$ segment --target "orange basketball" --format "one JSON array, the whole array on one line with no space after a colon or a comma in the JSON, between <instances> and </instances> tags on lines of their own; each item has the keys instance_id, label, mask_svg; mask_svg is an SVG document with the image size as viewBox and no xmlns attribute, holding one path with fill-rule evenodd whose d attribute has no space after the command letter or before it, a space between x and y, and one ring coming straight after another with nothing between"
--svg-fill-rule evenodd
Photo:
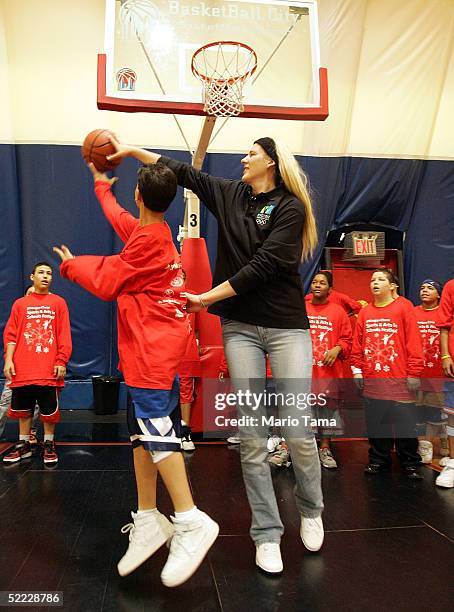
<instances>
[{"instance_id":1,"label":"orange basketball","mask_svg":"<svg viewBox=\"0 0 454 612\"><path fill-rule=\"evenodd\" d=\"M94 164L98 171L103 172L113 169L118 166L121 160L112 162L112 161L106 159L106 156L116 153L114 145L110 141L109 136L114 136L113 133L106 129L96 129L89 133L85 138L82 147L82 155L86 163L92 162Z\"/></svg>"}]
</instances>

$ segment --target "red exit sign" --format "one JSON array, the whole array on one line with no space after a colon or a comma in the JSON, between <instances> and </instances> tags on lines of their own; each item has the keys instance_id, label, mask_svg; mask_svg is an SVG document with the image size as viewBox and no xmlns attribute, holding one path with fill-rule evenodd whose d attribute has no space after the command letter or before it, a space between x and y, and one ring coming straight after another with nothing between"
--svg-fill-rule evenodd
<instances>
[{"instance_id":1,"label":"red exit sign","mask_svg":"<svg viewBox=\"0 0 454 612\"><path fill-rule=\"evenodd\" d=\"M377 256L377 234L360 234L352 236L353 242L353 254L356 256Z\"/></svg>"}]
</instances>

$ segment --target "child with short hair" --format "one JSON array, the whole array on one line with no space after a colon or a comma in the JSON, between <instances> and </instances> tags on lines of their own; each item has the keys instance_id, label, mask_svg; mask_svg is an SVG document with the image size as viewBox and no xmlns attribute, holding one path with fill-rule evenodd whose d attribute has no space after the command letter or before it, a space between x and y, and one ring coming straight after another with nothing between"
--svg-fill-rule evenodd
<instances>
[{"instance_id":1,"label":"child with short hair","mask_svg":"<svg viewBox=\"0 0 454 612\"><path fill-rule=\"evenodd\" d=\"M329 272L321 271L314 276L311 285L312 302L305 302L310 325L313 354L312 383L312 391L317 395L322 395L323 406L319 405L315 406L318 419L336 419L336 429L331 430L318 427L320 440L319 451L320 462L322 466L329 469L337 469L337 463L332 453L330 442L332 433L342 433L342 422L339 408L342 397L342 391L340 381L344 376L342 360L347 359L350 354L352 342L352 332L349 319L344 309L339 305L329 300L332 287L332 276Z\"/></svg>"},{"instance_id":2,"label":"child with short hair","mask_svg":"<svg viewBox=\"0 0 454 612\"><path fill-rule=\"evenodd\" d=\"M30 433L35 404L39 404L40 416L44 426L44 437L43 460L45 465L58 463L58 459L54 439L55 425L60 419L58 392L64 385L66 366L71 354L72 348L69 314L65 299L49 292L52 279L52 268L46 261L36 263L30 276L33 283L34 291L14 302L4 333L5 360L4 373L12 392L11 405L8 411L8 416L19 420L19 440L14 449L3 457L4 463L10 464L31 457Z\"/></svg>"},{"instance_id":3,"label":"child with short hair","mask_svg":"<svg viewBox=\"0 0 454 612\"><path fill-rule=\"evenodd\" d=\"M369 439L369 462L364 472L371 475L389 470L392 462L391 451L395 443L401 466L407 476L412 479L422 478L418 471L422 459L417 451L418 445L416 430L417 411L415 405L415 394L420 385L419 377L424 367L421 339L413 308L406 300L393 299L393 292L398 286L392 270L378 269L372 274L370 286L374 301L359 312L351 357L353 375L359 387L364 389L366 421Z\"/></svg>"},{"instance_id":4,"label":"child with short hair","mask_svg":"<svg viewBox=\"0 0 454 612\"><path fill-rule=\"evenodd\" d=\"M358 314L362 306L360 302L352 298L348 295L334 289L333 284L333 275L331 271L327 270L320 270L319 274L324 274L329 282L331 289L327 299L329 303L332 303L340 306L346 313L350 317ZM312 287L310 292L305 297L306 304L312 302L313 298Z\"/></svg>"},{"instance_id":5,"label":"child with short hair","mask_svg":"<svg viewBox=\"0 0 454 612\"><path fill-rule=\"evenodd\" d=\"M129 532L129 547L118 565L119 575L125 576L137 568L167 541L171 540L169 555L161 576L162 582L169 587L181 585L196 571L218 535L219 525L194 505L181 451L178 368L186 348L190 325L185 309L183 273L179 255L173 243L170 229L164 219L164 214L175 196L177 188L176 175L165 164L158 163L140 167L134 196L141 217L137 219L119 205L111 191L111 185L116 181L97 171L93 164L88 164L93 176L95 192L107 219L125 244L120 254L109 256L88 256L74 257L65 245L54 249L62 259L61 274L104 300L118 300L118 344L120 366L133 401L128 406L128 425L132 444L139 510L132 512L133 523L123 526L122 533ZM158 472L174 504L175 514L171 523L156 508L156 488Z\"/></svg>"},{"instance_id":6,"label":"child with short hair","mask_svg":"<svg viewBox=\"0 0 454 612\"><path fill-rule=\"evenodd\" d=\"M420 287L420 297L421 303L414 308L423 344L424 362L424 369L421 375L421 386L418 396L418 403L420 407L420 413L418 421L418 426L420 433L418 451L422 458L423 463L431 463L433 458L433 446L436 438L440 437L446 418L443 412L444 399L443 394L443 380L444 376L441 365L440 340L440 331L438 327L440 312L439 305L442 289L441 284L432 279L424 279Z\"/></svg>"}]
</instances>

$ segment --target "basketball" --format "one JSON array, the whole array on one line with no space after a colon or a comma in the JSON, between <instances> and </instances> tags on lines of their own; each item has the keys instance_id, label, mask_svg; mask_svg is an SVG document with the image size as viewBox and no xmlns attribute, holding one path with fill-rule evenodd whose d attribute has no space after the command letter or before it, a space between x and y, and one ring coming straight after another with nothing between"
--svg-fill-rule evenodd
<instances>
[{"instance_id":1,"label":"basketball","mask_svg":"<svg viewBox=\"0 0 454 612\"><path fill-rule=\"evenodd\" d=\"M112 162L112 161L106 159L106 156L114 154L116 151L114 146L108 137L115 135L112 132L106 129L96 129L89 133L85 138L82 147L82 155L86 163L92 162L94 164L98 171L103 172L113 169L118 166L121 160Z\"/></svg>"}]
</instances>

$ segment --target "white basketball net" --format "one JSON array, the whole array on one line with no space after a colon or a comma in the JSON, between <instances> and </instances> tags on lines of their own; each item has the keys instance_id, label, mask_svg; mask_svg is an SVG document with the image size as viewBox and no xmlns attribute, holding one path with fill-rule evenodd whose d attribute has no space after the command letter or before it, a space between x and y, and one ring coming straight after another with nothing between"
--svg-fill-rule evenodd
<instances>
[{"instance_id":1,"label":"white basketball net","mask_svg":"<svg viewBox=\"0 0 454 612\"><path fill-rule=\"evenodd\" d=\"M238 116L243 110L243 88L245 81L255 72L257 65L257 57L255 51L247 45L237 42L227 42L221 41L206 45L195 52L192 59L192 73L203 83L204 101L204 111L211 116L221 117Z\"/></svg>"}]
</instances>

